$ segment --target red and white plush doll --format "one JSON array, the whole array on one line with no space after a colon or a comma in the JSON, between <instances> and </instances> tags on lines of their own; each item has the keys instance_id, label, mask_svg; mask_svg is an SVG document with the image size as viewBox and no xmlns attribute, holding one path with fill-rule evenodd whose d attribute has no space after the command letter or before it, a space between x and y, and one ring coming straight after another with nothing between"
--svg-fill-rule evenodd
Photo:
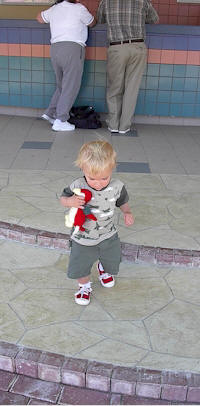
<instances>
[{"instance_id":1,"label":"red and white plush doll","mask_svg":"<svg viewBox=\"0 0 200 406\"><path fill-rule=\"evenodd\" d=\"M85 231L85 229L82 224L84 224L86 219L89 219L95 221L98 219L91 213L91 211L90 207L86 204L92 199L92 194L90 190L86 189L81 189L77 188L73 190L73 193L77 195L82 196L85 198L85 205L84 209L76 208L74 207L70 208L69 213L65 215L65 225L70 228L74 226L74 229L73 234L74 234L78 233L79 229L81 231Z\"/></svg>"}]
</instances>

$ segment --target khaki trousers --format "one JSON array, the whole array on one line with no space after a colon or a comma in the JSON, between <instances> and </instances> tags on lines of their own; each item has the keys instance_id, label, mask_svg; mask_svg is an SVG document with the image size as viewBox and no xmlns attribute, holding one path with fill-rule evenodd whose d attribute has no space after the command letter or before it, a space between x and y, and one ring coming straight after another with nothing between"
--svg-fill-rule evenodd
<instances>
[{"instance_id":1,"label":"khaki trousers","mask_svg":"<svg viewBox=\"0 0 200 406\"><path fill-rule=\"evenodd\" d=\"M139 88L144 70L146 66L147 56L147 50L144 42L136 42L134 43L116 45L112 45L108 48L107 59L107 98L108 114L109 112L107 123L109 128L117 130L125 130L131 128L132 120L134 114Z\"/></svg>"}]
</instances>

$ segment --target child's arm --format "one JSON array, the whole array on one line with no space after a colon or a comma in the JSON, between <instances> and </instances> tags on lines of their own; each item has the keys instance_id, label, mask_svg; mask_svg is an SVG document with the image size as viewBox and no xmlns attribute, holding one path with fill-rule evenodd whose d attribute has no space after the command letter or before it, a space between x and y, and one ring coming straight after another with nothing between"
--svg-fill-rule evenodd
<instances>
[{"instance_id":1,"label":"child's arm","mask_svg":"<svg viewBox=\"0 0 200 406\"><path fill-rule=\"evenodd\" d=\"M65 207L72 207L79 208L83 209L84 208L85 200L83 196L78 196L74 194L73 195L68 197L64 196L61 196L60 201L61 205Z\"/></svg>"},{"instance_id":2,"label":"child's arm","mask_svg":"<svg viewBox=\"0 0 200 406\"><path fill-rule=\"evenodd\" d=\"M122 211L124 215L124 219L125 225L129 226L133 225L134 222L134 218L130 208L128 204L129 203L124 203L124 204L120 206L120 210Z\"/></svg>"}]
</instances>

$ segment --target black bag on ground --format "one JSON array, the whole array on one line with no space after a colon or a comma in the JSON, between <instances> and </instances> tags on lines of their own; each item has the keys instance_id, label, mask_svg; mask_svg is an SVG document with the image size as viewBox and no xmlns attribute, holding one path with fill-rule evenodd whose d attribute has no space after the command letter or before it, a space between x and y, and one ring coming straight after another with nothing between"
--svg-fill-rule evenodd
<instances>
[{"instance_id":1,"label":"black bag on ground","mask_svg":"<svg viewBox=\"0 0 200 406\"><path fill-rule=\"evenodd\" d=\"M69 113L70 117L68 121L72 124L74 124L76 128L90 129L94 129L102 127L99 114L95 112L94 108L90 106L78 106L76 107L72 107Z\"/></svg>"}]
</instances>

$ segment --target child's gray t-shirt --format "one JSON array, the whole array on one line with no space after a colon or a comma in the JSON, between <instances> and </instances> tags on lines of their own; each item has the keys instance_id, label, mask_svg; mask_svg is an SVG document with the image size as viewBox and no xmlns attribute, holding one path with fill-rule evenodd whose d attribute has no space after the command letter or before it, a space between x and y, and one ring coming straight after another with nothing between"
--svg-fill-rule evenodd
<instances>
[{"instance_id":1,"label":"child's gray t-shirt","mask_svg":"<svg viewBox=\"0 0 200 406\"><path fill-rule=\"evenodd\" d=\"M76 235L72 233L71 238L72 239L80 244L89 246L96 245L102 241L109 238L114 235L117 231L115 226L113 222L114 218L114 211L116 206L119 207L128 202L129 198L127 191L124 185L120 180L116 179L111 179L107 187L99 191L92 188L88 185L85 178L81 177L72 182L70 186L64 189L62 195L63 196L69 197L73 195L73 188L80 188L89 189L92 193L92 199L88 203L91 209L91 211L97 219L97 221L86 219L84 225L85 231L79 231Z\"/></svg>"}]
</instances>

